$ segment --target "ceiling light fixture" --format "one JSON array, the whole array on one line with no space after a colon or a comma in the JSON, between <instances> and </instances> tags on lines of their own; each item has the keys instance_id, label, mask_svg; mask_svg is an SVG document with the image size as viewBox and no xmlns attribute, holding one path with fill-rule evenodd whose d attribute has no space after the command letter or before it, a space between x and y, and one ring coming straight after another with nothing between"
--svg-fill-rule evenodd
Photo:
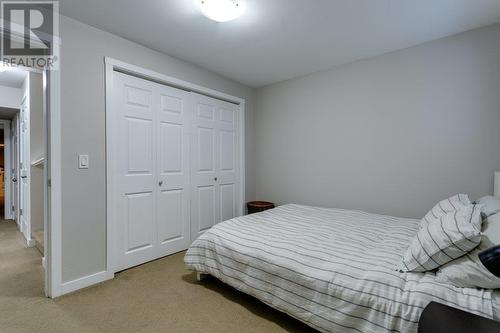
<instances>
[{"instance_id":1,"label":"ceiling light fixture","mask_svg":"<svg viewBox=\"0 0 500 333\"><path fill-rule=\"evenodd\" d=\"M233 20L239 17L243 13L244 9L243 2L240 0L199 0L199 6L202 14L208 18L215 21L220 22L225 22Z\"/></svg>"}]
</instances>

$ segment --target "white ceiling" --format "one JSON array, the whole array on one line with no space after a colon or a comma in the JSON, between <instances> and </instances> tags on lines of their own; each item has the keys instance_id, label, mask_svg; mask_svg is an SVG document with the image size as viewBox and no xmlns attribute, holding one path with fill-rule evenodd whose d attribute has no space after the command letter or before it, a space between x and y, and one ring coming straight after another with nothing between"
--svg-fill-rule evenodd
<instances>
[{"instance_id":1,"label":"white ceiling","mask_svg":"<svg viewBox=\"0 0 500 333\"><path fill-rule=\"evenodd\" d=\"M6 86L16 88L20 88L22 85L26 76L26 72L25 71L13 68L8 68L4 71L0 73L0 86Z\"/></svg>"},{"instance_id":2,"label":"white ceiling","mask_svg":"<svg viewBox=\"0 0 500 333\"><path fill-rule=\"evenodd\" d=\"M85 0L60 0L60 6L62 14L115 34L148 47L190 62L247 85L257 87L332 67L338 65L400 49L483 26L492 24L500 21L500 0L246 0L246 10L243 16L231 22L219 23L208 20L200 14L193 0Z\"/></svg>"}]
</instances>

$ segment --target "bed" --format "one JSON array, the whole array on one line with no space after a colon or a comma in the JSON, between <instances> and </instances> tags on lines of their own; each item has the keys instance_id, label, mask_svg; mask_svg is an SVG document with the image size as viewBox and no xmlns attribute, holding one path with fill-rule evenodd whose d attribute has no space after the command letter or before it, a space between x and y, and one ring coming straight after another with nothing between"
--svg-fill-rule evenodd
<instances>
[{"instance_id":1,"label":"bed","mask_svg":"<svg viewBox=\"0 0 500 333\"><path fill-rule=\"evenodd\" d=\"M419 226L418 220L379 215L358 211L322 208L290 204L267 211L235 218L218 224L194 241L186 253L185 260L187 267L200 273L212 275L227 284L297 319L322 332L416 332L420 314L429 302L434 301L455 307L490 318L498 319L499 301L493 290L465 288L459 288L436 282L434 273L400 273L394 269Z\"/></svg>"}]
</instances>

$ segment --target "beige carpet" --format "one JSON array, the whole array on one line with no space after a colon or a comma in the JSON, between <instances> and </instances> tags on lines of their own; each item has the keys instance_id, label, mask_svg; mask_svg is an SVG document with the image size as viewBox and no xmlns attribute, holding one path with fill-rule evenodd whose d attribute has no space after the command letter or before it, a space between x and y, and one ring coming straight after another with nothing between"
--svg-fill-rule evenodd
<instances>
[{"instance_id":1,"label":"beige carpet","mask_svg":"<svg viewBox=\"0 0 500 333\"><path fill-rule=\"evenodd\" d=\"M183 262L183 252L117 274L114 280L53 300L43 297L43 273L40 253L34 248L25 248L22 236L18 233L14 221L0 221L0 332L194 332L312 332L310 328L290 317L268 307L255 299L238 292L213 278L198 284L194 273L185 270Z\"/></svg>"}]
</instances>

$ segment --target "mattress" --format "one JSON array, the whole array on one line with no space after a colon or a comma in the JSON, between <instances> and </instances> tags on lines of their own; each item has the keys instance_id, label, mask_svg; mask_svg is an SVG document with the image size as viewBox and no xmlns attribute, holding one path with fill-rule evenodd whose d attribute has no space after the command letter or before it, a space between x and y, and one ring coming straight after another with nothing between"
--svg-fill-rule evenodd
<instances>
[{"instance_id":1,"label":"mattress","mask_svg":"<svg viewBox=\"0 0 500 333\"><path fill-rule=\"evenodd\" d=\"M419 316L429 302L435 301L493 319L492 290L458 288L437 282L433 273L400 273L394 269L418 228L418 220L378 215L359 211L321 208L290 204L260 213L235 218L218 224L194 241L185 256L185 263L189 269L208 274L323 332L416 332Z\"/></svg>"}]
</instances>

